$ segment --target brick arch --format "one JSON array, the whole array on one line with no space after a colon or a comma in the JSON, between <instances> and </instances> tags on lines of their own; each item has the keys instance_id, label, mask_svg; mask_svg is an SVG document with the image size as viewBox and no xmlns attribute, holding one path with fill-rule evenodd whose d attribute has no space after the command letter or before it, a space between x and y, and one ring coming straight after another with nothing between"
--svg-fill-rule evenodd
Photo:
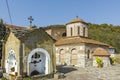
<instances>
[{"instance_id":1,"label":"brick arch","mask_svg":"<svg viewBox=\"0 0 120 80\"><path fill-rule=\"evenodd\" d=\"M78 50L75 48L74 47L71 51L71 65L77 65L78 57L77 59L78 54L77 56L78 53Z\"/></svg>"},{"instance_id":2,"label":"brick arch","mask_svg":"<svg viewBox=\"0 0 120 80\"><path fill-rule=\"evenodd\" d=\"M32 50L29 54L27 59L27 71L29 76L33 70L37 70L37 71L44 71L42 73L47 74L49 73L50 62L51 62L51 59L49 53L47 52L48 51L42 48L37 48ZM42 58L42 61L38 62L37 65L38 67L35 68L35 67L32 66L33 63L31 63L32 62L32 56L37 52L38 53L38 51ZM38 67L40 67L39 69ZM43 61L43 62L42 62ZM42 63L41 62L42 62Z\"/></svg>"},{"instance_id":3,"label":"brick arch","mask_svg":"<svg viewBox=\"0 0 120 80\"><path fill-rule=\"evenodd\" d=\"M64 58L65 50L64 49L60 49L59 52L59 62L62 64L64 64Z\"/></svg>"}]
</instances>

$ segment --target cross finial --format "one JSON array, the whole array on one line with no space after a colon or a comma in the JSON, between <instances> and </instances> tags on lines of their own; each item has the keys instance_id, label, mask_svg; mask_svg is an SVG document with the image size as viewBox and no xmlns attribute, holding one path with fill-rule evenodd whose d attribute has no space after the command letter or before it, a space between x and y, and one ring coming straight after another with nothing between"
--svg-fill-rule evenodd
<instances>
[{"instance_id":1,"label":"cross finial","mask_svg":"<svg viewBox=\"0 0 120 80\"><path fill-rule=\"evenodd\" d=\"M32 21L34 20L31 15L28 19L30 23L30 27L32 27Z\"/></svg>"},{"instance_id":2,"label":"cross finial","mask_svg":"<svg viewBox=\"0 0 120 80\"><path fill-rule=\"evenodd\" d=\"M78 18L78 16L75 17Z\"/></svg>"}]
</instances>

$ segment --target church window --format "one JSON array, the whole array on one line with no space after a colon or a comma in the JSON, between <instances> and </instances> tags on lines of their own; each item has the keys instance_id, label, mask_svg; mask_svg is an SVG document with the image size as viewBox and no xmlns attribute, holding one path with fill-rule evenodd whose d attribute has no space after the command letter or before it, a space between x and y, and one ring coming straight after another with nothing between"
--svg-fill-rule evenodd
<instances>
[{"instance_id":1,"label":"church window","mask_svg":"<svg viewBox=\"0 0 120 80\"><path fill-rule=\"evenodd\" d=\"M64 33L63 32L62 37L66 37L66 33Z\"/></svg>"},{"instance_id":2,"label":"church window","mask_svg":"<svg viewBox=\"0 0 120 80\"><path fill-rule=\"evenodd\" d=\"M87 53L87 59L90 59L90 50L88 50Z\"/></svg>"},{"instance_id":3,"label":"church window","mask_svg":"<svg viewBox=\"0 0 120 80\"><path fill-rule=\"evenodd\" d=\"M80 26L78 26L78 34L80 34Z\"/></svg>"},{"instance_id":4,"label":"church window","mask_svg":"<svg viewBox=\"0 0 120 80\"><path fill-rule=\"evenodd\" d=\"M71 37L73 35L73 31L71 26L70 31L71 29Z\"/></svg>"},{"instance_id":5,"label":"church window","mask_svg":"<svg viewBox=\"0 0 120 80\"><path fill-rule=\"evenodd\" d=\"M85 36L85 27L83 27L83 36Z\"/></svg>"}]
</instances>

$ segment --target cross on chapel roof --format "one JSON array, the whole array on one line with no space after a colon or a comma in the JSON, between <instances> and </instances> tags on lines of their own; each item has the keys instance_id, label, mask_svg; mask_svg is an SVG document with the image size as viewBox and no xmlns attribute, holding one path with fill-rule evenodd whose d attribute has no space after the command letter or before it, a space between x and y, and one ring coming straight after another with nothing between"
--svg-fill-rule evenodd
<instances>
[{"instance_id":1,"label":"cross on chapel roof","mask_svg":"<svg viewBox=\"0 0 120 80\"><path fill-rule=\"evenodd\" d=\"M32 27L32 21L34 20L31 15L28 19L30 23L30 27Z\"/></svg>"}]
</instances>

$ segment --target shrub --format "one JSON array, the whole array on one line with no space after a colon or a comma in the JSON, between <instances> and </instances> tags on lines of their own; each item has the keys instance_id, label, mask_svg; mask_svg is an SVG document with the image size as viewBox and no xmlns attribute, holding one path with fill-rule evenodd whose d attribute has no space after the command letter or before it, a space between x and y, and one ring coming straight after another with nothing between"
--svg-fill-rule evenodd
<instances>
[{"instance_id":1,"label":"shrub","mask_svg":"<svg viewBox=\"0 0 120 80\"><path fill-rule=\"evenodd\" d=\"M98 67L102 67L103 62L102 61L101 57L96 57L96 61L98 65Z\"/></svg>"},{"instance_id":2,"label":"shrub","mask_svg":"<svg viewBox=\"0 0 120 80\"><path fill-rule=\"evenodd\" d=\"M110 57L110 63L113 64L116 60L116 58Z\"/></svg>"}]
</instances>

